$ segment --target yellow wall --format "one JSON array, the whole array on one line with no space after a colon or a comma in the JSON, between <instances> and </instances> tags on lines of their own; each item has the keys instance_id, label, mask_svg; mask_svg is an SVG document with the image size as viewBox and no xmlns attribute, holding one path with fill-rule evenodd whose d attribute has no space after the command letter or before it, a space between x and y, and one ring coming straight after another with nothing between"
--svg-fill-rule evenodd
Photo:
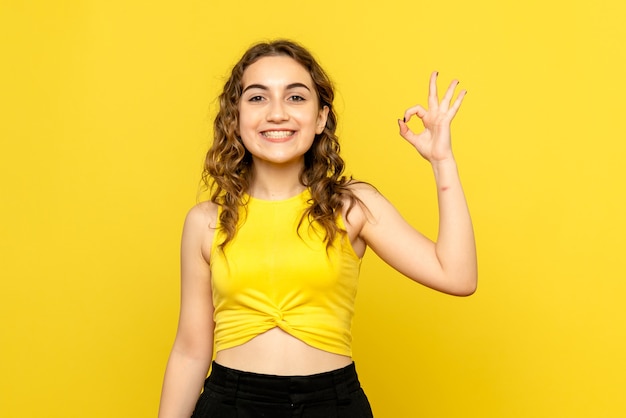
<instances>
[{"instance_id":1,"label":"yellow wall","mask_svg":"<svg viewBox=\"0 0 626 418\"><path fill-rule=\"evenodd\" d=\"M473 214L479 250L480 281L478 294L465 300L444 296L410 283L368 253L364 264L355 327L355 358L377 417L626 417L626 308L625 132L622 125L626 90L624 4L622 0L584 1L402 0L369 6L363 1L56 1L3 1L0 6L0 108L0 417L151 417L156 415L162 375L176 326L178 302L178 245L183 216L195 200L202 159L208 143L215 98L229 68L252 41L280 36L297 39L312 49L336 81L344 151L351 173L378 186L418 228L433 237L436 231L436 210L432 176L426 164L397 135L396 120L408 106L425 100L428 73L437 68L443 81L458 76L469 93L454 126L455 149Z\"/></svg>"}]
</instances>

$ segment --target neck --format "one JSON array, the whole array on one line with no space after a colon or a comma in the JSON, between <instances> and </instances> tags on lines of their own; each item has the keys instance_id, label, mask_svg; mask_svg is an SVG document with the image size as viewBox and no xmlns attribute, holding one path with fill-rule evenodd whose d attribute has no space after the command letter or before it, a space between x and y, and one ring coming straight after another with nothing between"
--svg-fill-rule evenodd
<instances>
[{"instance_id":1,"label":"neck","mask_svg":"<svg viewBox=\"0 0 626 418\"><path fill-rule=\"evenodd\" d=\"M253 161L253 174L252 179L248 193L252 196L260 199L271 200L280 200L292 197L302 192L306 188L300 182L299 176L303 168L303 161L290 164L271 164L261 161Z\"/></svg>"}]
</instances>

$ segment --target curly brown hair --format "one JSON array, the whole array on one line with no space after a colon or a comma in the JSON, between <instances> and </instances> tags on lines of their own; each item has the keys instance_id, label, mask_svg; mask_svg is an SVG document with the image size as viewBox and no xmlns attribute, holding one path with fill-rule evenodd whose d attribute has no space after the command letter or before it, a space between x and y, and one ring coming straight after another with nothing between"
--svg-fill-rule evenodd
<instances>
[{"instance_id":1,"label":"curly brown hair","mask_svg":"<svg viewBox=\"0 0 626 418\"><path fill-rule=\"evenodd\" d=\"M249 48L234 67L219 99L219 111L214 121L214 141L206 156L202 179L210 194L211 201L222 208L219 220L221 230L225 233L225 240L218 245L222 250L235 236L239 220L239 207L246 207L247 203L245 197L251 181L252 171L252 155L244 146L238 132L239 122L238 106L242 93L242 78L246 69L261 58L271 56L284 56L291 57L308 71L314 84L320 108L327 106L329 110L325 128L321 134L317 134L311 147L304 155L304 167L299 177L301 184L309 188L311 196L309 204L302 217L300 223L307 219L320 225L325 232L324 241L329 248L338 235L347 232L338 226L337 221L344 203L349 201L348 212L352 209L357 202L362 203L349 187L355 181L351 178L343 175L345 164L339 154L340 146L336 135L337 117L333 109L334 91L332 83L326 73L308 50L293 41L285 40L277 40L269 42L259 43Z\"/></svg>"}]
</instances>

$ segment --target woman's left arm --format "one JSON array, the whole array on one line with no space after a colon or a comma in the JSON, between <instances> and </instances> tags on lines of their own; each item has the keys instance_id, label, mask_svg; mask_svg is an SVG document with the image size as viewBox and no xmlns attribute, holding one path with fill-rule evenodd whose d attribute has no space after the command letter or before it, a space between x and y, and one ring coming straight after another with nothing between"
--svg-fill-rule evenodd
<instances>
[{"instance_id":1,"label":"woman's left arm","mask_svg":"<svg viewBox=\"0 0 626 418\"><path fill-rule=\"evenodd\" d=\"M462 296L471 295L477 288L477 266L475 242L472 223L451 146L450 124L460 107L466 91L461 90L456 99L452 100L459 81L453 80L440 102L437 91L437 73L433 73L430 79L428 103L428 109L418 105L406 110L403 120L398 120L401 136L416 148L420 155L431 163L437 187L439 214L439 228L437 241L433 242L417 231L403 219L394 207L383 196L371 189L361 189L358 193L369 211L368 220L363 225L360 236L383 260L408 277L427 286L446 293ZM413 115L421 119L425 129L421 133L414 133L406 124Z\"/></svg>"}]
</instances>

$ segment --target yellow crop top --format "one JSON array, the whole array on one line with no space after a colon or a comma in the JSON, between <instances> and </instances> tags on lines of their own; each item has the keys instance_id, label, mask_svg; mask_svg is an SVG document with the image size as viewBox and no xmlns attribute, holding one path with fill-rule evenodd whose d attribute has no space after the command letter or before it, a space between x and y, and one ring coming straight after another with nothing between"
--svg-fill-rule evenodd
<instances>
[{"instance_id":1,"label":"yellow crop top","mask_svg":"<svg viewBox=\"0 0 626 418\"><path fill-rule=\"evenodd\" d=\"M223 241L223 233L218 229L215 235L211 256L212 286L214 309L216 351L240 345L262 333L277 327L315 348L351 357L351 328L361 260L356 255L346 235L339 235L333 246L327 251L322 228L305 220L300 227L298 236L297 227L310 195L308 189L298 195L282 201L266 201L250 197L246 209L241 207L239 226L234 239L227 244L223 253L217 246ZM338 224L341 228L346 229L340 216Z\"/></svg>"}]
</instances>

